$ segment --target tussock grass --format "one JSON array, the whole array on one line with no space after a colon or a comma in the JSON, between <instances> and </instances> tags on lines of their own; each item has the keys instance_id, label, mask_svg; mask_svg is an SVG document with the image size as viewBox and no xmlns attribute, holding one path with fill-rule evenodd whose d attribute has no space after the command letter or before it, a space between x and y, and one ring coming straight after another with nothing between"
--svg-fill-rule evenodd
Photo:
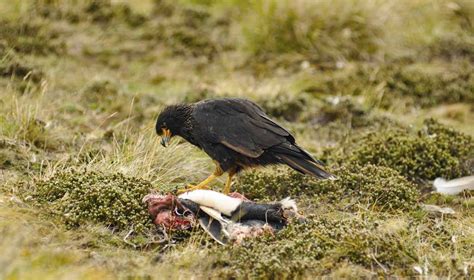
<instances>
[{"instance_id":1,"label":"tussock grass","mask_svg":"<svg viewBox=\"0 0 474 280\"><path fill-rule=\"evenodd\" d=\"M130 176L139 177L149 180L155 185L161 185L199 179L207 175L207 166L210 162L200 155L196 156L193 160L189 160L190 155L196 154L196 152L192 147L175 142L165 149L160 148L159 138L155 136L154 129L149 129L141 132L137 138L119 138L112 139L112 143L109 149L95 153L92 149L91 153L88 153L88 148L84 148L82 154L84 158L82 165L86 168L92 170L116 170ZM93 149L94 143L90 143L87 146Z\"/></svg>"},{"instance_id":2,"label":"tussock grass","mask_svg":"<svg viewBox=\"0 0 474 280\"><path fill-rule=\"evenodd\" d=\"M383 29L391 3L383 1L262 1L254 4L249 10L251 11L245 21L243 28L245 43L244 47L259 56L271 54L301 54L311 60L321 62L349 59L366 59L377 54L383 42Z\"/></svg>"},{"instance_id":3,"label":"tussock grass","mask_svg":"<svg viewBox=\"0 0 474 280\"><path fill-rule=\"evenodd\" d=\"M39 148L48 150L61 149L61 144L62 138L60 134L52 128L52 124L48 123L52 116L51 111L45 110L46 99L40 97L45 93L39 92L39 97L33 97L28 95L18 96L14 93L7 93L6 98L2 100L4 114L0 120L0 129L2 136L22 142L26 142Z\"/></svg>"}]
</instances>

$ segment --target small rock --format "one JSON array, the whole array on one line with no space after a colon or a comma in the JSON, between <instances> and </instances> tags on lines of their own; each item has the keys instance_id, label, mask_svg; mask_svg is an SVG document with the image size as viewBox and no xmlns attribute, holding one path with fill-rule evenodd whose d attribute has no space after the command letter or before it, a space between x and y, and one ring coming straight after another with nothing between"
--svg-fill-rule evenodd
<instances>
[{"instance_id":1,"label":"small rock","mask_svg":"<svg viewBox=\"0 0 474 280\"><path fill-rule=\"evenodd\" d=\"M451 208L447 207L440 207L436 205L433 205L423 204L422 207L425 211L434 213L449 214L453 214L457 213Z\"/></svg>"}]
</instances>

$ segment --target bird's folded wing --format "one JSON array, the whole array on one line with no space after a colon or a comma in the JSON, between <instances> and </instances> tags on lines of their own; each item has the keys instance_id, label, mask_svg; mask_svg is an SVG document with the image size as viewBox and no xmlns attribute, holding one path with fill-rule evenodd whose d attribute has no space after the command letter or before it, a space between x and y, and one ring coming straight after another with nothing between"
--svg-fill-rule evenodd
<instances>
[{"instance_id":1,"label":"bird's folded wing","mask_svg":"<svg viewBox=\"0 0 474 280\"><path fill-rule=\"evenodd\" d=\"M271 120L258 106L249 101L240 99L228 99L220 102L204 102L197 105L193 112L193 117L199 125L200 134L209 142L218 143L225 145L229 148L247 156L255 158L260 156L266 149L288 141L294 141L294 139L287 130Z\"/></svg>"}]
</instances>

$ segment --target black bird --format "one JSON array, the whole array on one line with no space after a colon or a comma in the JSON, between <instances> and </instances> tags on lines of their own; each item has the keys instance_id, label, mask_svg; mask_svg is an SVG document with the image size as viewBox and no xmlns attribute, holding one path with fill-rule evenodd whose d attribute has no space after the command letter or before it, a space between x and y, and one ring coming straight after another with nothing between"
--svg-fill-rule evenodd
<instances>
[{"instance_id":1,"label":"black bird","mask_svg":"<svg viewBox=\"0 0 474 280\"><path fill-rule=\"evenodd\" d=\"M331 179L336 178L323 169L323 163L315 159L307 152L295 143L295 139L290 132L269 118L258 105L248 100L236 98L227 98L223 99L210 99L191 104L181 104L168 106L160 114L156 123L156 133L162 137L161 144L166 147L172 136L178 135L207 153L215 162L216 168L213 174L197 185L191 186L189 190L205 188L207 184L228 171L228 178L225 185L224 193L229 193L233 176L244 168L262 166L273 164L286 164L299 172L320 178Z\"/></svg>"}]
</instances>

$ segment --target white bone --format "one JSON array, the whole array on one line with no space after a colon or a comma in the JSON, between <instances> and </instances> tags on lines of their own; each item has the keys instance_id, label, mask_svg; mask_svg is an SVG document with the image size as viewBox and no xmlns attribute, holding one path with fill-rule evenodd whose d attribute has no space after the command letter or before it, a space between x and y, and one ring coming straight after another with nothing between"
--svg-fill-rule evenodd
<instances>
[{"instance_id":1,"label":"white bone","mask_svg":"<svg viewBox=\"0 0 474 280\"><path fill-rule=\"evenodd\" d=\"M241 199L230 197L224 194L215 191L209 190L196 190L187 192L177 196L182 199L187 199L192 201L202 206L206 206L214 209L226 215L230 216L233 211L242 203Z\"/></svg>"}]
</instances>

